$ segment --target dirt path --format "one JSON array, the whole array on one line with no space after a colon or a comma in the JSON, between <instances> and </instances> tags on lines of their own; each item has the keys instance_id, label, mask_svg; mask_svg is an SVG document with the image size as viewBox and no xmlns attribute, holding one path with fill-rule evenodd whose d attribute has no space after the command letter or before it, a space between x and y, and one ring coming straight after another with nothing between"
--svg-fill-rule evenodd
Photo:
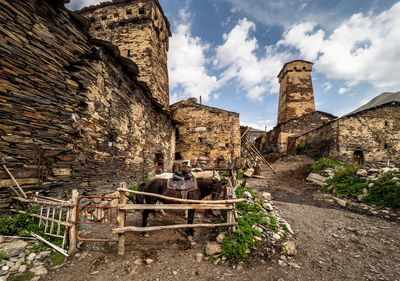
<instances>
[{"instance_id":1,"label":"dirt path","mask_svg":"<svg viewBox=\"0 0 400 281\"><path fill-rule=\"evenodd\" d=\"M54 270L40 280L195 280L277 280L281 281L292 280L400 280L400 225L378 218L356 214L315 199L319 195L312 186L305 183L304 179L307 175L311 160L304 157L295 157L274 163L274 168L278 170L278 176L267 170L263 172L267 179L251 179L247 181L258 194L267 191L272 193L274 203L295 231L295 237L298 253L294 258L290 258L285 262L279 261L279 249L274 249L268 245L261 246L244 264L234 265L230 263L215 265L205 261L196 262L196 254L201 253L206 243L216 236L216 231L203 229L196 231L193 241L189 241L178 231L167 231L152 233L150 237L143 237L137 234L127 237L127 255L123 258L116 256L116 244L85 244L78 255L68 260L63 267ZM180 214L169 214L151 219L153 225L170 221L185 222ZM207 222L208 219L199 213L194 220ZM130 217L132 223L139 220L139 217Z\"/></svg>"}]
</instances>

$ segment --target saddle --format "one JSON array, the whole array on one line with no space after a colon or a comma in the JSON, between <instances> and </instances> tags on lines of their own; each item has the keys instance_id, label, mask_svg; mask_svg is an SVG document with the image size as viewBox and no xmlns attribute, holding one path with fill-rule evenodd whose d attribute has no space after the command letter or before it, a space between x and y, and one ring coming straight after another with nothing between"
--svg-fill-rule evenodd
<instances>
[{"instance_id":1,"label":"saddle","mask_svg":"<svg viewBox=\"0 0 400 281\"><path fill-rule=\"evenodd\" d=\"M183 171L185 172L178 171L174 174L173 178L168 180L168 182L167 187L170 189L184 191L192 191L197 189L197 183L195 178L192 173L188 170Z\"/></svg>"}]
</instances>

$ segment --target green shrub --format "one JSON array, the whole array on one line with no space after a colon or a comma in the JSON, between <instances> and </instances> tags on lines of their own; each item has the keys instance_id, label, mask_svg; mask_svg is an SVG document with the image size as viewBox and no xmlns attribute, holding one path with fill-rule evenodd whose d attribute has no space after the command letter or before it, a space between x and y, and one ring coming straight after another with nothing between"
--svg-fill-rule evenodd
<instances>
[{"instance_id":1,"label":"green shrub","mask_svg":"<svg viewBox=\"0 0 400 281\"><path fill-rule=\"evenodd\" d=\"M0 262L3 260L7 257L7 253L4 251L0 251Z\"/></svg>"},{"instance_id":2,"label":"green shrub","mask_svg":"<svg viewBox=\"0 0 400 281\"><path fill-rule=\"evenodd\" d=\"M62 254L58 252L54 252L54 250L50 256L49 261L50 267L53 267L63 263L67 257Z\"/></svg>"},{"instance_id":3,"label":"green shrub","mask_svg":"<svg viewBox=\"0 0 400 281\"><path fill-rule=\"evenodd\" d=\"M396 208L400 208L400 185L397 181L393 179L393 173L384 174L374 182L374 184L369 190L369 194L364 198L365 202L366 202L378 205L391 207Z\"/></svg>"},{"instance_id":4,"label":"green shrub","mask_svg":"<svg viewBox=\"0 0 400 281\"><path fill-rule=\"evenodd\" d=\"M340 196L350 197L357 198L358 195L362 194L363 188L368 187L368 183L355 174L360 169L356 166L350 165L343 165L342 168L337 171L332 179L328 179L327 182L328 186L332 185L336 188L335 193Z\"/></svg>"},{"instance_id":5,"label":"green shrub","mask_svg":"<svg viewBox=\"0 0 400 281\"><path fill-rule=\"evenodd\" d=\"M146 183L150 180L145 176L143 176L142 180L137 183L136 185L129 187L127 188L134 191L137 191L141 184ZM132 193L129 193L128 198L133 201L134 201L136 194Z\"/></svg>"},{"instance_id":6,"label":"green shrub","mask_svg":"<svg viewBox=\"0 0 400 281\"><path fill-rule=\"evenodd\" d=\"M310 170L315 173L318 173L323 171L327 168L333 168L346 166L338 160L336 159L321 158L319 159L311 165Z\"/></svg>"},{"instance_id":7,"label":"green shrub","mask_svg":"<svg viewBox=\"0 0 400 281\"><path fill-rule=\"evenodd\" d=\"M10 281L27 281L33 279L35 277L34 273L30 272L25 273L17 274L10 278Z\"/></svg>"}]
</instances>

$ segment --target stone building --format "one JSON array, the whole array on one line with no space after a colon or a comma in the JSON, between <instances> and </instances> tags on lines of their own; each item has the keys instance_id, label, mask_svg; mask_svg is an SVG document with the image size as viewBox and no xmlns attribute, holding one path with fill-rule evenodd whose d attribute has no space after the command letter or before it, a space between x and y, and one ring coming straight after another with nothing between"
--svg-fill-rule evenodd
<instances>
[{"instance_id":1,"label":"stone building","mask_svg":"<svg viewBox=\"0 0 400 281\"><path fill-rule=\"evenodd\" d=\"M400 92L395 93L384 93L375 99L382 99L382 95L391 94L389 98L385 98L383 103L381 102L372 106L364 106L357 110L340 118L327 123L320 127L311 131L294 137L291 149L298 153L303 153L315 157L323 157L336 158L342 161L349 162L355 162L360 164L378 162L390 162L400 164Z\"/></svg>"},{"instance_id":2,"label":"stone building","mask_svg":"<svg viewBox=\"0 0 400 281\"><path fill-rule=\"evenodd\" d=\"M312 66L311 62L300 60L295 60L284 65L278 75L280 86L280 90L278 112L278 124L271 130L266 133L255 141L256 145L264 154L279 153L286 153L292 139L292 137L300 133L314 129L338 117L331 114L315 110L314 96L311 76Z\"/></svg>"},{"instance_id":3,"label":"stone building","mask_svg":"<svg viewBox=\"0 0 400 281\"><path fill-rule=\"evenodd\" d=\"M7 0L0 3L1 34L0 53L0 162L7 166L28 193L42 188L45 194L61 193L76 187L81 191L100 194L116 187L122 180L132 185L145 174L154 174L160 167L168 170L172 168L175 151L175 128L169 112L153 98L151 88L142 82L136 64L120 55L118 48L107 42L93 39L86 32L90 23L87 19L65 9L63 0ZM0 203L6 206L9 195L9 187L12 183L7 174L0 170ZM159 44L167 44L168 33L167 24L163 21L165 34ZM153 11L145 6L145 14ZM158 19L164 19L158 9ZM167 75L161 69L160 74Z\"/></svg>"},{"instance_id":4,"label":"stone building","mask_svg":"<svg viewBox=\"0 0 400 281\"><path fill-rule=\"evenodd\" d=\"M91 24L89 30L93 38L105 40L110 42L118 47L122 56L132 60L138 65L139 71L138 80L146 83L149 87L154 98L165 107L169 107L169 91L167 61L167 55L169 40L171 34L169 21L165 15L161 6L157 0L115 0L112 2L103 2L102 4L85 8L77 12L90 19Z\"/></svg>"},{"instance_id":5,"label":"stone building","mask_svg":"<svg viewBox=\"0 0 400 281\"><path fill-rule=\"evenodd\" d=\"M196 98L190 98L187 100L181 101L171 105L171 110L173 115L173 119L177 122L176 137L175 159L181 159L190 160L194 158L205 157L209 159L209 168L226 168L229 163L233 163L236 159L240 157L240 146L241 148L239 114L217 108L204 105L197 103Z\"/></svg>"}]
</instances>

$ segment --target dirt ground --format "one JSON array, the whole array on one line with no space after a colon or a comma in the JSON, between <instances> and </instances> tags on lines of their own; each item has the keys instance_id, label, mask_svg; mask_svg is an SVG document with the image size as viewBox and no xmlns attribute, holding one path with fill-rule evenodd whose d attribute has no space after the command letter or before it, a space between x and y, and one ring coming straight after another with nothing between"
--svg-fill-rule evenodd
<instances>
[{"instance_id":1,"label":"dirt ground","mask_svg":"<svg viewBox=\"0 0 400 281\"><path fill-rule=\"evenodd\" d=\"M262 173L267 179L250 179L246 182L260 195L265 191L271 192L275 205L294 230L294 235L298 253L286 263L278 262L280 258L280 250L264 244L245 262L240 264L224 263L218 266L206 261L196 261L196 253L202 253L206 243L215 239L216 234L215 230L197 229L192 241L188 240L183 232L171 230L151 233L148 238L138 234L129 234L126 240L127 252L124 257L118 257L116 243L84 243L77 254L71 258L61 267L53 270L40 280L158 280L331 280L400 280L400 225L380 218L353 213L317 199L321 197L320 193L312 186L305 182L312 160L301 155L274 162L273 167L279 172L276 176L265 166ZM181 213L170 213L165 216L150 217L150 225L185 221ZM140 218L138 213L128 217L128 224L139 224ZM195 222L207 222L211 221L199 212L196 216Z\"/></svg>"}]
</instances>

